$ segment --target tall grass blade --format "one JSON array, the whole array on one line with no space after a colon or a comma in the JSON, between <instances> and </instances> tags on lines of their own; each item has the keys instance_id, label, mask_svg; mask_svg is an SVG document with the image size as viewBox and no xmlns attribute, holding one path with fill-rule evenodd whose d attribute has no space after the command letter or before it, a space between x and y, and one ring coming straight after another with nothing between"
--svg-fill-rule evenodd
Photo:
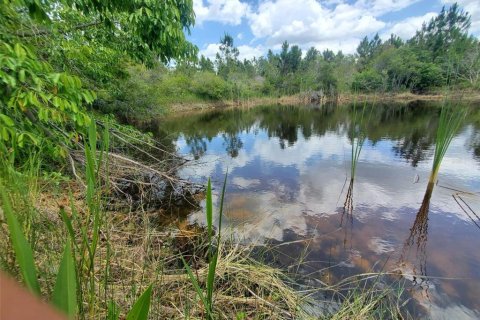
<instances>
[{"instance_id":1,"label":"tall grass blade","mask_svg":"<svg viewBox=\"0 0 480 320\"><path fill-rule=\"evenodd\" d=\"M206 195L206 217L207 223L208 237L209 245L211 244L211 240L213 233L213 209L212 194L211 181L209 177L208 181Z\"/></svg>"},{"instance_id":2,"label":"tall grass blade","mask_svg":"<svg viewBox=\"0 0 480 320\"><path fill-rule=\"evenodd\" d=\"M60 214L65 226L66 226L68 233L72 242L77 250L78 252L78 247L75 241L75 234L72 223L71 219L68 216L64 208L60 208Z\"/></svg>"},{"instance_id":3,"label":"tall grass blade","mask_svg":"<svg viewBox=\"0 0 480 320\"><path fill-rule=\"evenodd\" d=\"M120 317L120 311L118 306L114 301L110 301L108 304L107 318L105 319L110 320L118 320Z\"/></svg>"},{"instance_id":4,"label":"tall grass blade","mask_svg":"<svg viewBox=\"0 0 480 320\"><path fill-rule=\"evenodd\" d=\"M188 264L183 257L184 256L180 256L186 270L188 276L190 280L194 287L197 294L200 298L205 309L206 309L208 317L210 318L211 317L211 313L210 312L211 308L209 307L208 302L205 297L203 291L200 287L198 281L192 271Z\"/></svg>"},{"instance_id":5,"label":"tall grass blade","mask_svg":"<svg viewBox=\"0 0 480 320\"><path fill-rule=\"evenodd\" d=\"M228 173L228 168L224 179L222 190L220 202L219 215L219 220L218 235L218 239L217 248L219 247L221 238L221 230L223 213L224 199L226 188L227 179Z\"/></svg>"},{"instance_id":6,"label":"tall grass blade","mask_svg":"<svg viewBox=\"0 0 480 320\"><path fill-rule=\"evenodd\" d=\"M219 220L217 240L216 245L215 252L209 251L213 254L210 258L207 279L207 298L208 304L210 308L210 313L212 313L213 303L213 295L215 276L221 239L221 228L223 212L223 208L227 177L229 172L227 172L224 179L224 185L223 183L221 198L219 212ZM207 203L208 201L212 202L211 188L210 190L207 190Z\"/></svg>"},{"instance_id":7,"label":"tall grass blade","mask_svg":"<svg viewBox=\"0 0 480 320\"><path fill-rule=\"evenodd\" d=\"M219 212L219 222L217 240L214 246L212 242L213 226L213 203L212 196L211 179L208 180L206 195L206 215L209 245L208 250L209 263L206 284L206 293L204 293L185 259L181 256L182 261L185 267L187 274L203 304L207 314L207 319L213 319L213 296L215 277L221 240L221 229L223 212L223 208L228 172L226 173L222 190Z\"/></svg>"},{"instance_id":8,"label":"tall grass blade","mask_svg":"<svg viewBox=\"0 0 480 320\"><path fill-rule=\"evenodd\" d=\"M3 209L7 222L16 259L19 265L22 276L28 289L34 293L40 295L40 288L37 277L36 268L34 263L33 252L22 231L19 222L14 214L8 197L4 190L1 194L3 205Z\"/></svg>"},{"instance_id":9,"label":"tall grass blade","mask_svg":"<svg viewBox=\"0 0 480 320\"><path fill-rule=\"evenodd\" d=\"M456 133L459 129L466 116L467 110L459 107L453 108L449 105L445 104L442 108L439 120L436 137L436 142L431 174L429 180L429 184L433 185L436 181L439 171L441 163Z\"/></svg>"},{"instance_id":10,"label":"tall grass blade","mask_svg":"<svg viewBox=\"0 0 480 320\"><path fill-rule=\"evenodd\" d=\"M139 298L135 303L132 308L127 315L126 320L147 320L150 309L150 305L152 290L152 285L150 285Z\"/></svg>"},{"instance_id":11,"label":"tall grass blade","mask_svg":"<svg viewBox=\"0 0 480 320\"><path fill-rule=\"evenodd\" d=\"M67 314L69 317L73 318L77 312L77 287L75 265L74 260L72 256L70 240L67 240L64 251L62 260L57 277L53 293L53 297L52 301L55 306Z\"/></svg>"}]
</instances>

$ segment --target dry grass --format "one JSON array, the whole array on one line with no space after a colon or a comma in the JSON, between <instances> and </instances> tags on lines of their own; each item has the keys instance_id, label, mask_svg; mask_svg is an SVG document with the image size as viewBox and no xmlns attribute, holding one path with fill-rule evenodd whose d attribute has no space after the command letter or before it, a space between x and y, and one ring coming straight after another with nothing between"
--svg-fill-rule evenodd
<instances>
[{"instance_id":1,"label":"dry grass","mask_svg":"<svg viewBox=\"0 0 480 320\"><path fill-rule=\"evenodd\" d=\"M182 265L180 255L184 256L192 267L199 281L203 286L206 276L208 265L205 259L206 237L204 227L192 226L165 215L162 210L151 211L119 212L105 211L106 222L100 240L95 259L95 289L97 293L94 309L87 314L87 318L96 319L106 317L109 302L113 301L123 310L129 310L136 297L149 285L153 284L154 291L150 313L150 317L156 319L168 319L203 318L203 307ZM215 306L214 313L218 319L231 319L241 315L258 319L288 319L297 318L301 315L297 309L301 302L301 298L288 284L288 280L280 270L269 267L254 260L251 256L251 247L224 241L221 246L216 275L217 279L214 294ZM35 259L42 281L43 295L50 296L64 241L67 237L63 224L57 213L61 205L69 211L65 203L69 197L65 194L39 193L30 199L42 199L35 204L36 220ZM0 250L10 272L16 273L15 263L7 237L1 237ZM78 190L73 197L79 216L84 216L84 197ZM170 219L170 227L160 229L153 223L159 219ZM25 212L17 203L16 209ZM61 189L68 190L68 185L63 185ZM81 244L81 237L78 233L78 243ZM84 301L85 308L90 302Z\"/></svg>"}]
</instances>

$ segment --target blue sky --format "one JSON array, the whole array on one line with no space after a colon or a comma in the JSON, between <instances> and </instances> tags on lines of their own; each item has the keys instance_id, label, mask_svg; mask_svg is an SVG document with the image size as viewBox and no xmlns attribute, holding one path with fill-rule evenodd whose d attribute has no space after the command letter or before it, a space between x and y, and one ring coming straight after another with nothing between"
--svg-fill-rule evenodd
<instances>
[{"instance_id":1,"label":"blue sky","mask_svg":"<svg viewBox=\"0 0 480 320\"><path fill-rule=\"evenodd\" d=\"M263 55L270 49L278 50L284 40L299 45L303 50L313 46L320 50L328 48L335 51L341 50L345 53L353 53L359 42L365 35L371 36L378 32L384 38L388 38L390 34L394 33L405 39L410 38L421 25L423 21L428 21L440 11L443 5L449 6L455 1L472 15L471 34L480 35L480 0L259 0L193 0L196 14L196 24L188 39L198 46L201 54L213 58L218 49L218 42L225 32L231 34L240 52L240 59Z\"/></svg>"}]
</instances>

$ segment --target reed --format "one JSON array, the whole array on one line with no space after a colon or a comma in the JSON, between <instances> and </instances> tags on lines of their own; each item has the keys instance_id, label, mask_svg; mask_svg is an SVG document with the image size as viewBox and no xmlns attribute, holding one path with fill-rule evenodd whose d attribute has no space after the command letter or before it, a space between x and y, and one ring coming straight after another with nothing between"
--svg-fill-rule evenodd
<instances>
[{"instance_id":1,"label":"reed","mask_svg":"<svg viewBox=\"0 0 480 320\"><path fill-rule=\"evenodd\" d=\"M356 109L356 103L354 103L354 111L351 132L351 137L352 141L351 146L351 182L355 179L358 161L366 138L365 125L365 120L366 102L365 102L360 112Z\"/></svg>"},{"instance_id":2,"label":"reed","mask_svg":"<svg viewBox=\"0 0 480 320\"><path fill-rule=\"evenodd\" d=\"M366 106L367 102L365 101L361 110L362 111L358 111L356 105L356 99L353 105L353 117L351 125L351 131L350 135L351 139L351 150L350 173L350 179L344 204L340 225L343 225L345 215L353 223L353 186L357 170L357 166L364 143L366 139L366 132L365 123L369 119L365 120ZM347 233L347 228L345 230Z\"/></svg>"},{"instance_id":3,"label":"reed","mask_svg":"<svg viewBox=\"0 0 480 320\"><path fill-rule=\"evenodd\" d=\"M441 164L444 157L455 135L459 129L467 114L467 110L458 106L454 106L447 102L445 102L442 107L439 120L436 136L434 157L431 171L428 183L427 191L430 195L437 180Z\"/></svg>"}]
</instances>

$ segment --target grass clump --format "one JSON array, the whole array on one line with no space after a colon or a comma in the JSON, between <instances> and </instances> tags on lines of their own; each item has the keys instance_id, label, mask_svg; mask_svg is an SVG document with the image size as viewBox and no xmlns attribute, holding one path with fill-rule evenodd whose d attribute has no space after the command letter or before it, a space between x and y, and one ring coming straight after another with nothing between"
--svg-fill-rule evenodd
<instances>
[{"instance_id":1,"label":"grass clump","mask_svg":"<svg viewBox=\"0 0 480 320\"><path fill-rule=\"evenodd\" d=\"M459 129L465 118L467 113L465 108L461 108L457 106L453 106L448 103L444 103L441 110L435 141L436 142L434 156L431 173L429 179L429 187L433 188L433 185L436 183L441 163L455 135Z\"/></svg>"}]
</instances>

